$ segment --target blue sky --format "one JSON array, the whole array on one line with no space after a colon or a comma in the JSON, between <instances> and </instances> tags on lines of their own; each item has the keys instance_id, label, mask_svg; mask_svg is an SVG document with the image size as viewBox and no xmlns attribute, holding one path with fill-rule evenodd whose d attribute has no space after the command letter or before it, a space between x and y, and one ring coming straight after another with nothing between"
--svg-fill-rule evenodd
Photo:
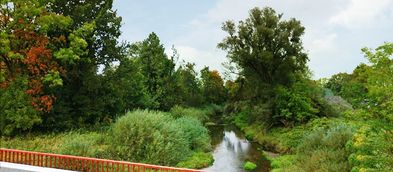
<instances>
[{"instance_id":1,"label":"blue sky","mask_svg":"<svg viewBox=\"0 0 393 172\"><path fill-rule=\"evenodd\" d=\"M293 17L301 21L306 28L306 33L303 37L304 46L309 55L309 67L313 72L314 78L327 77L339 72L351 72L360 62L367 62L359 50L363 47L376 48L379 44L393 41L393 0L331 0L327 1L317 0L197 0L193 1L177 0L115 0L114 7L123 19L122 34L121 39L131 42L144 40L152 32L157 33L169 54L172 44L177 48L182 60L197 63L197 70L209 65L211 69L216 69L222 72L224 69L221 64L227 60L224 52L216 48L217 43L225 37L225 33L221 29L222 22L229 20L239 21L247 17L250 8L271 6L279 13L283 13L285 18Z\"/></svg>"}]
</instances>

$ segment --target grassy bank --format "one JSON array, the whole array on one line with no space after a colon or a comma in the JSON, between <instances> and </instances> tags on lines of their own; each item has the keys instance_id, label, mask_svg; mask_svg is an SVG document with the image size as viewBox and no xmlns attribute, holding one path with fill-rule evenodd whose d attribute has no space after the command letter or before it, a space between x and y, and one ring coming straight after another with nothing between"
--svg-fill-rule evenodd
<instances>
[{"instance_id":1,"label":"grassy bank","mask_svg":"<svg viewBox=\"0 0 393 172\"><path fill-rule=\"evenodd\" d=\"M245 125L244 121L238 120L242 117L235 117L234 123L244 131L249 138L263 145L264 149L281 154L277 157L270 157L272 171L278 172L281 171L333 171L393 171L393 124L379 120L364 120L356 117L358 112L352 110L351 114L341 118L319 118L302 125L298 125L292 128L275 128L268 130L261 128L257 124Z\"/></svg>"},{"instance_id":2,"label":"grassy bank","mask_svg":"<svg viewBox=\"0 0 393 172\"><path fill-rule=\"evenodd\" d=\"M99 131L92 131L82 130L51 134L32 134L24 136L12 137L3 137L0 139L1 147L8 148L34 151L74 155L109 159L130 161L191 168L203 168L213 164L213 158L211 154L210 137L207 130L204 125L210 115L214 115L219 108L218 106L210 106L203 109L176 107L169 112L165 112L142 110L138 110L127 113L118 119L106 129Z\"/></svg>"}]
</instances>

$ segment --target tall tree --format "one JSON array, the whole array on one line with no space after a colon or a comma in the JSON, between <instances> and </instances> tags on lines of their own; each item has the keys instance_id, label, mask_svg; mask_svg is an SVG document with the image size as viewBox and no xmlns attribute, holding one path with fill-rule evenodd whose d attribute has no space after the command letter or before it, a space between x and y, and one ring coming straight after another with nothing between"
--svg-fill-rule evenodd
<instances>
[{"instance_id":1,"label":"tall tree","mask_svg":"<svg viewBox=\"0 0 393 172\"><path fill-rule=\"evenodd\" d=\"M282 14L278 14L271 8L265 8L263 9L255 8L250 11L250 16L244 21L239 22L237 26L231 21L224 22L222 29L229 34L222 42L218 44L218 47L228 52L228 57L231 62L237 65L241 74L250 79L251 78L260 84L265 84L270 86L281 85L287 86L295 81L296 72L304 72L307 70L306 63L308 58L304 50L301 39L305 29L297 19L282 20Z\"/></svg>"},{"instance_id":2,"label":"tall tree","mask_svg":"<svg viewBox=\"0 0 393 172\"><path fill-rule=\"evenodd\" d=\"M306 65L308 58L304 50L301 39L305 29L298 20L293 18L286 20L282 19L283 14L278 14L271 8L267 7L262 9L258 8L254 8L250 12L249 18L239 22L238 25L231 21L224 22L222 29L229 34L217 46L226 51L230 64L234 64L238 72L239 76L236 87L231 91L237 91L236 96L241 103L234 103L234 106L241 105L244 107L232 109L246 109L247 113L250 117L251 121L259 121L268 125L268 127L274 125L283 125L288 126L298 122L305 122L310 119L319 115L325 115L325 105L321 98L321 93L315 84L310 81L310 73ZM302 85L311 91L305 91L300 88Z\"/></svg>"},{"instance_id":3,"label":"tall tree","mask_svg":"<svg viewBox=\"0 0 393 172\"><path fill-rule=\"evenodd\" d=\"M107 97L107 90L111 88L104 88L109 85L104 84L105 78L99 74L99 69L110 66L112 62L120 60L124 55L124 47L116 40L120 35L121 19L112 8L113 0L91 0L87 1L81 0L55 0L47 3L47 9L52 12L70 17L73 21L71 27L78 27L90 23L94 26L92 31L86 40L88 51L74 63L64 66L68 73L67 77L64 80L62 89L55 92L59 100L45 123L50 127L62 128L82 124L93 123L98 122L108 115L108 111L105 108L109 100L95 99L98 97ZM61 33L68 36L71 32L65 31ZM57 124L57 121L63 121L61 125ZM109 116L113 115L114 112L110 112Z\"/></svg>"},{"instance_id":4,"label":"tall tree","mask_svg":"<svg viewBox=\"0 0 393 172\"><path fill-rule=\"evenodd\" d=\"M155 33L151 33L146 40L135 46L134 55L133 56L137 57L142 73L145 79L144 81L147 88L149 94L152 98L155 103L152 108L169 109L173 106L174 102L171 101L171 95L174 90L172 82L173 82L172 75L175 67L175 63L171 60L168 57L165 53L165 50L158 37Z\"/></svg>"}]
</instances>

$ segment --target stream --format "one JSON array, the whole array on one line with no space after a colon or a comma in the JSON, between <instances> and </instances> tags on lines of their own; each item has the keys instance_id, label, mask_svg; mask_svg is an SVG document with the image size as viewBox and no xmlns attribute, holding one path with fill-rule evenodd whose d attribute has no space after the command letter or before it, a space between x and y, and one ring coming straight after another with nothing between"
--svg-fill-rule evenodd
<instances>
[{"instance_id":1,"label":"stream","mask_svg":"<svg viewBox=\"0 0 393 172\"><path fill-rule=\"evenodd\" d=\"M258 149L262 147L256 143L250 142L246 139L243 133L233 126L215 125L217 126L210 126L209 128L212 139L212 143L214 150L213 154L214 160L213 165L207 168L203 169L208 172L247 172L243 168L243 164L247 161L251 161L257 165L257 168L252 171L259 172L269 172L269 162L262 156L262 152Z\"/></svg>"}]
</instances>

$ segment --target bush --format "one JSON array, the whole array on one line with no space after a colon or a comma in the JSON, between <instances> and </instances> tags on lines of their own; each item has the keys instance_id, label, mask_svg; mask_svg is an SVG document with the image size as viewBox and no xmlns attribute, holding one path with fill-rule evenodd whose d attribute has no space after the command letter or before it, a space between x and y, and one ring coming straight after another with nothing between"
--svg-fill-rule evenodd
<instances>
[{"instance_id":1,"label":"bush","mask_svg":"<svg viewBox=\"0 0 393 172\"><path fill-rule=\"evenodd\" d=\"M176 120L177 124L184 133L184 137L189 141L190 147L192 150L209 151L211 150L211 146L210 144L211 140L207 129L196 119L188 117L182 117Z\"/></svg>"},{"instance_id":2,"label":"bush","mask_svg":"<svg viewBox=\"0 0 393 172\"><path fill-rule=\"evenodd\" d=\"M187 138L184 134L185 134L178 124L173 122L175 120L165 113L145 110L137 110L126 114L126 115L118 119L118 121L112 125L110 145L113 156L119 159L137 162L143 162L164 165L174 165L188 157L191 152Z\"/></svg>"},{"instance_id":3,"label":"bush","mask_svg":"<svg viewBox=\"0 0 393 172\"><path fill-rule=\"evenodd\" d=\"M387 130L372 126L368 125L363 125L356 133L351 140L347 145L347 150L352 153L349 158L349 160L352 166L352 171L356 172L361 171L393 171L393 134L393 129L387 129Z\"/></svg>"},{"instance_id":4,"label":"bush","mask_svg":"<svg viewBox=\"0 0 393 172\"><path fill-rule=\"evenodd\" d=\"M22 77L13 81L7 89L0 88L0 135L13 135L19 132L27 131L33 128L33 126L42 123L41 113L36 110L32 105L31 101L31 97L26 93L27 88L28 88L27 84L27 80Z\"/></svg>"},{"instance_id":5,"label":"bush","mask_svg":"<svg viewBox=\"0 0 393 172\"><path fill-rule=\"evenodd\" d=\"M244 165L243 168L248 171L251 171L257 168L257 165L255 163L247 161Z\"/></svg>"},{"instance_id":6,"label":"bush","mask_svg":"<svg viewBox=\"0 0 393 172\"><path fill-rule=\"evenodd\" d=\"M214 159L211 153L210 153L199 152L195 153L190 157L183 161L177 164L177 167L188 168L195 169L199 169L207 167L211 165L214 161Z\"/></svg>"},{"instance_id":7,"label":"bush","mask_svg":"<svg viewBox=\"0 0 393 172\"><path fill-rule=\"evenodd\" d=\"M270 158L271 163L271 167L272 169L276 169L277 172L278 170L279 169L283 168L287 168L292 167L296 159L296 156L294 155L282 155L275 158Z\"/></svg>"},{"instance_id":8,"label":"bush","mask_svg":"<svg viewBox=\"0 0 393 172\"><path fill-rule=\"evenodd\" d=\"M105 147L101 146L99 146L103 144L103 138L102 134L97 133L93 132L84 134L76 133L72 133L72 132L68 134L63 138L64 142L61 145L58 151L62 154L68 155L72 155L90 157L99 157L104 151L105 153Z\"/></svg>"},{"instance_id":9,"label":"bush","mask_svg":"<svg viewBox=\"0 0 393 172\"><path fill-rule=\"evenodd\" d=\"M297 156L297 161L294 165L303 171L343 171L350 171L350 166L348 160L349 153L345 147L346 143L350 140L353 134L352 128L346 125L340 125L327 129L320 129L313 132L303 140L303 143L299 146Z\"/></svg>"}]
</instances>

